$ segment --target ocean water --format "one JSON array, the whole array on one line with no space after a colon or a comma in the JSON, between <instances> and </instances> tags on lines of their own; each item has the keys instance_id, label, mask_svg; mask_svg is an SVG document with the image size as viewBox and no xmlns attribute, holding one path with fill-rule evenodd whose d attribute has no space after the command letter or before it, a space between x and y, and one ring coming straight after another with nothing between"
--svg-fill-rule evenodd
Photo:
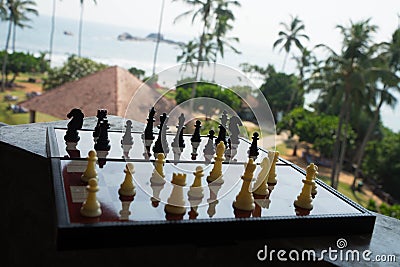
<instances>
[{"instance_id":1,"label":"ocean water","mask_svg":"<svg viewBox=\"0 0 400 267\"><path fill-rule=\"evenodd\" d=\"M117 65L125 68L136 67L145 70L147 76L152 74L154 50L156 43L151 41L121 41L117 40L118 35L127 32L134 36L145 37L150 33L140 28L117 26L86 21L83 26L82 49L82 56L110 65ZM79 20L57 18L53 44L52 66L60 66L70 54L78 54L78 34ZM34 53L49 51L51 17L42 15L33 19L31 28L17 29L16 50L21 51L28 51ZM245 62L262 66L273 64L279 69L281 65L281 56L268 52L267 44L261 44L255 45L242 40L236 47L243 53L238 56L227 51L225 58L218 62L237 69L240 63ZM176 57L181 53L179 46L160 43L158 53L156 73L177 65ZM381 114L384 125L395 131L400 131L400 104L393 110L388 107L383 107ZM185 42L194 37L184 33L169 33L165 38ZM0 50L5 44L7 26L6 22L0 22ZM312 102L318 95L314 93L306 95L306 104ZM261 85L262 81L249 77L257 87ZM73 36L65 35L63 31L69 31ZM400 94L395 94L399 101L400 103ZM288 68L293 68L288 61Z\"/></svg>"},{"instance_id":2,"label":"ocean water","mask_svg":"<svg viewBox=\"0 0 400 267\"><path fill-rule=\"evenodd\" d=\"M118 41L117 36L124 32L128 32L135 36L144 37L150 33L139 29L89 22L84 22L83 26L82 49L82 56L87 57L112 65L118 65L122 67L129 68L134 66L145 70L149 76L152 70L155 42L148 41L144 42L134 41ZM60 66L69 55L78 53L78 21L64 18L57 18L53 44L52 66ZM16 50L37 53L41 51L49 51L51 17L47 16L40 16L33 19L32 28L17 29ZM176 58L180 51L179 47L172 45L161 43L159 47L157 70L161 70L172 65L176 65ZM5 44L7 26L4 22L0 24L0 44ZM64 31L72 32L72 36L64 34Z\"/></svg>"}]
</instances>

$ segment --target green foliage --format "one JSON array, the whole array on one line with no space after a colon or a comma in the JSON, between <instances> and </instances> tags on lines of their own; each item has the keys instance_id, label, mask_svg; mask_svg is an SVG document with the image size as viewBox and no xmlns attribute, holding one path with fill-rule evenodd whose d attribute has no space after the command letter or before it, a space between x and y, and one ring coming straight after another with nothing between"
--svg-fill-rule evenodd
<instances>
[{"instance_id":1,"label":"green foliage","mask_svg":"<svg viewBox=\"0 0 400 267\"><path fill-rule=\"evenodd\" d=\"M145 71L141 69L134 67L129 68L128 70L131 74L135 76L139 79L140 79L145 76Z\"/></svg>"},{"instance_id":2,"label":"green foliage","mask_svg":"<svg viewBox=\"0 0 400 267\"><path fill-rule=\"evenodd\" d=\"M44 53L37 57L32 54L21 52L8 53L8 62L6 70L6 74L13 74L13 79L7 84L12 84L17 76L21 73L42 73L46 72L49 68L49 64L44 58ZM4 51L0 51L0 58L4 58Z\"/></svg>"},{"instance_id":3,"label":"green foliage","mask_svg":"<svg viewBox=\"0 0 400 267\"><path fill-rule=\"evenodd\" d=\"M336 137L335 134L338 122L338 117L330 115L320 114L308 111L302 108L296 108L283 117L281 121L277 123L277 129L278 133L283 130L289 130L291 135L298 135L301 141L312 143L314 149L318 151L324 156L331 156L334 142ZM347 127L347 136L349 145L353 144L356 137L355 133L351 128L349 124Z\"/></svg>"},{"instance_id":4,"label":"green foliage","mask_svg":"<svg viewBox=\"0 0 400 267\"><path fill-rule=\"evenodd\" d=\"M7 73L14 73L14 74L31 72L29 73L42 73L46 72L49 68L49 64L44 58L43 54L37 57L30 53L18 52L9 53L8 58ZM4 50L0 52L0 57L3 58L4 56Z\"/></svg>"},{"instance_id":5,"label":"green foliage","mask_svg":"<svg viewBox=\"0 0 400 267\"><path fill-rule=\"evenodd\" d=\"M381 214L399 219L400 219L400 205L396 204L391 206L385 203L383 203L378 207L377 208L376 202L372 199L371 198L366 209L368 209L372 211L377 212Z\"/></svg>"},{"instance_id":6,"label":"green foliage","mask_svg":"<svg viewBox=\"0 0 400 267\"><path fill-rule=\"evenodd\" d=\"M380 140L376 140L368 142L364 159L362 166L362 170L365 176L373 179L382 185L384 190L396 198L400 198L400 194L399 190L400 186L400 162L396 159L400 159L400 133L395 133L385 128L383 130L383 138Z\"/></svg>"},{"instance_id":7,"label":"green foliage","mask_svg":"<svg viewBox=\"0 0 400 267\"><path fill-rule=\"evenodd\" d=\"M49 90L61 85L67 82L77 80L83 77L88 75L99 71L105 69L107 65L100 63L98 63L88 58L83 58L75 55L71 55L66 61L63 66L54 68L49 71L48 76L44 81L44 89Z\"/></svg>"},{"instance_id":8,"label":"green foliage","mask_svg":"<svg viewBox=\"0 0 400 267\"><path fill-rule=\"evenodd\" d=\"M289 75L284 73L277 73L271 71L266 81L260 88L261 92L263 93L267 100L269 104L275 119L277 121L279 113L287 112L287 108L291 101L291 98L294 94L295 96L291 104L292 108L298 107L302 107L304 103L304 93L301 91L299 91L297 78L293 75Z\"/></svg>"},{"instance_id":9,"label":"green foliage","mask_svg":"<svg viewBox=\"0 0 400 267\"><path fill-rule=\"evenodd\" d=\"M241 101L239 97L235 93L228 89L223 88L213 84L203 83L198 84L195 97L203 97L212 98L224 103L234 110L239 110L241 105ZM190 99L191 95L191 87L194 84L187 84L176 89L176 98L177 104L179 104ZM206 101L196 101L194 107L194 108L198 110L202 109L205 113L209 115L218 109L223 108L223 106L215 103L210 103Z\"/></svg>"}]
</instances>

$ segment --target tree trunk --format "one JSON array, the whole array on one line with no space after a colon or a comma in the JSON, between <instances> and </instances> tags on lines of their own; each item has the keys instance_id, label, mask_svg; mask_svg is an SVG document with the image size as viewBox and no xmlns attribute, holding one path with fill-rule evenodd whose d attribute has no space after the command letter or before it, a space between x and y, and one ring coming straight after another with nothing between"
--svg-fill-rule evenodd
<instances>
[{"instance_id":1,"label":"tree trunk","mask_svg":"<svg viewBox=\"0 0 400 267\"><path fill-rule=\"evenodd\" d=\"M286 63L289 53L288 51L285 56L284 61L282 67L282 72L284 72L285 67Z\"/></svg>"},{"instance_id":2,"label":"tree trunk","mask_svg":"<svg viewBox=\"0 0 400 267\"><path fill-rule=\"evenodd\" d=\"M341 135L344 117L346 107L347 99L347 93L345 93L345 103L342 105L339 116L339 120L338 127L336 132L336 136L333 153L332 162L332 170L330 180L331 178L331 185L333 188L337 188L336 185L335 181L337 169L337 163L339 156Z\"/></svg>"},{"instance_id":3,"label":"tree trunk","mask_svg":"<svg viewBox=\"0 0 400 267\"><path fill-rule=\"evenodd\" d=\"M7 35L5 48L3 61L2 68L2 74L1 87L1 91L3 92L6 86L6 69L8 57L8 50L10 39L12 28L12 24L13 26L12 20L9 21L8 31Z\"/></svg>"},{"instance_id":4,"label":"tree trunk","mask_svg":"<svg viewBox=\"0 0 400 267\"><path fill-rule=\"evenodd\" d=\"M214 63L213 68L213 75L212 82L215 82L216 72L216 68L217 56L216 54L214 62L212 63Z\"/></svg>"},{"instance_id":5,"label":"tree trunk","mask_svg":"<svg viewBox=\"0 0 400 267\"><path fill-rule=\"evenodd\" d=\"M291 95L290 101L287 108L287 112L288 114L291 110L293 105L293 103L297 95L298 91L304 91L305 84L304 79L304 73L301 67L299 76L300 78L300 82L298 84L299 88L296 89L298 90L294 90Z\"/></svg>"},{"instance_id":6,"label":"tree trunk","mask_svg":"<svg viewBox=\"0 0 400 267\"><path fill-rule=\"evenodd\" d=\"M15 80L18 75L18 73L14 73L12 78L9 83L10 85L11 86L12 86Z\"/></svg>"},{"instance_id":7,"label":"tree trunk","mask_svg":"<svg viewBox=\"0 0 400 267\"><path fill-rule=\"evenodd\" d=\"M297 141L295 141L294 147L293 151L292 156L297 157Z\"/></svg>"},{"instance_id":8,"label":"tree trunk","mask_svg":"<svg viewBox=\"0 0 400 267\"><path fill-rule=\"evenodd\" d=\"M193 85L191 93L191 100L189 103L190 110L193 111L193 99L195 98L197 86L197 81L201 64L203 64L203 54L202 56L205 39L205 35L207 27L207 20L208 14L205 14L204 17L204 21L202 34L200 38L199 50L198 57L198 62L196 66L195 81L195 82Z\"/></svg>"},{"instance_id":9,"label":"tree trunk","mask_svg":"<svg viewBox=\"0 0 400 267\"><path fill-rule=\"evenodd\" d=\"M152 75L154 76L155 74L157 58L159 45L160 41L161 29L163 17L164 7L165 0L162 0L162 3L160 17L159 23L158 32L157 40L154 53L153 62L153 66Z\"/></svg>"},{"instance_id":10,"label":"tree trunk","mask_svg":"<svg viewBox=\"0 0 400 267\"><path fill-rule=\"evenodd\" d=\"M81 5L80 20L79 24L79 28L78 45L78 57L81 57L81 48L82 36L83 20L84 7L84 3L82 1Z\"/></svg>"},{"instance_id":11,"label":"tree trunk","mask_svg":"<svg viewBox=\"0 0 400 267\"><path fill-rule=\"evenodd\" d=\"M290 101L287 108L286 112L289 113L291 111L294 100L297 95L297 90L300 90L298 89L296 90L294 90L291 95Z\"/></svg>"},{"instance_id":12,"label":"tree trunk","mask_svg":"<svg viewBox=\"0 0 400 267\"><path fill-rule=\"evenodd\" d=\"M352 184L352 189L355 190L355 186L359 171L360 171L361 165L362 160L365 152L366 145L369 140L378 120L380 112L380 110L382 106L384 101L382 97L375 111L374 112L374 116L371 122L370 123L368 128L361 145L357 154L356 161L356 167L354 173L354 178Z\"/></svg>"},{"instance_id":13,"label":"tree trunk","mask_svg":"<svg viewBox=\"0 0 400 267\"><path fill-rule=\"evenodd\" d=\"M50 36L49 51L49 62L51 66L52 55L53 51L53 43L55 27L55 22L56 4L56 0L53 0L53 7L52 11L51 26Z\"/></svg>"},{"instance_id":14,"label":"tree trunk","mask_svg":"<svg viewBox=\"0 0 400 267\"><path fill-rule=\"evenodd\" d=\"M336 174L335 179L335 188L337 188L339 183L340 172L341 172L346 151L347 141L347 125L349 124L350 110L350 109L347 104L346 107L345 123L344 134L343 138L341 142L340 151L339 162L337 166Z\"/></svg>"},{"instance_id":15,"label":"tree trunk","mask_svg":"<svg viewBox=\"0 0 400 267\"><path fill-rule=\"evenodd\" d=\"M14 54L15 50L16 34L16 24L13 24L13 31L12 46L12 51Z\"/></svg>"}]
</instances>

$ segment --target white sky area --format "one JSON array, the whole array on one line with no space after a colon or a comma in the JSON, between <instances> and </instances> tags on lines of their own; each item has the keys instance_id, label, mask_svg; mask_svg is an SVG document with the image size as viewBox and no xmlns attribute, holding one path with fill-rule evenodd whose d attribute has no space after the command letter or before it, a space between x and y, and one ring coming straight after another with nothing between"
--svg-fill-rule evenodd
<instances>
[{"instance_id":1,"label":"white sky area","mask_svg":"<svg viewBox=\"0 0 400 267\"><path fill-rule=\"evenodd\" d=\"M241 7L233 9L236 19L231 36L239 37L241 42L248 44L265 44L265 49L272 50L272 44L277 38L277 34L280 29L279 23L283 21L288 22L290 14L297 15L303 20L306 27L306 33L311 39L309 43L303 43L311 46L322 42L334 48L340 48L340 33L334 27L339 24L348 25L350 20L354 22L372 17L371 22L379 26L376 40L388 40L399 22L397 16L400 12L400 2L396 0L338 0L332 1L302 0L281 0L277 1L255 0L241 0ZM84 0L85 6L84 20L144 29L153 32L157 31L162 0L150 0L146 1L134 0L97 0L97 5L91 0ZM194 37L199 35L199 25L192 26L189 17L174 24L173 20L178 15L191 8L180 1L165 0L165 5L162 32L166 37L171 33ZM79 19L80 9L80 0L57 1L57 16L75 19ZM40 14L52 15L52 0L36 0Z\"/></svg>"},{"instance_id":2,"label":"white sky area","mask_svg":"<svg viewBox=\"0 0 400 267\"><path fill-rule=\"evenodd\" d=\"M238 49L245 48L239 59L228 53L224 56L229 57L228 62L240 61L265 67L270 63L274 64L277 70L281 70L284 53L279 54L279 49L273 51L272 46L282 28L278 23L283 22L289 23L290 15L298 15L305 25L305 33L310 37L310 41L303 41L303 45L310 48L322 43L327 45L337 51L340 49L342 37L336 25L350 26L350 21L356 22L371 18L371 24L379 26L374 38L374 42L389 41L392 34L399 24L400 0L337 0L333 1L315 0L280 0L276 1L258 0L241 0L241 7L234 7L233 11L236 17L233 30L228 35L232 37L239 37L241 45L235 45ZM150 0L146 1L134 0L97 0L97 5L91 0L85 0L84 20L145 30L149 32L157 32L159 21L162 0ZM165 5L162 29L163 37L182 41L186 41L199 36L201 27L199 22L192 26L190 16L174 24L174 19L180 14L192 8L180 1L165 0ZM78 20L80 15L80 0L56 0L57 8L56 16ZM42 15L52 15L52 0L36 0L38 12ZM398 112L385 107L383 111L384 117L390 119L392 128L399 130L400 125L397 121ZM295 65L293 60L288 60L285 72L295 72ZM294 47L293 53L299 54Z\"/></svg>"}]
</instances>

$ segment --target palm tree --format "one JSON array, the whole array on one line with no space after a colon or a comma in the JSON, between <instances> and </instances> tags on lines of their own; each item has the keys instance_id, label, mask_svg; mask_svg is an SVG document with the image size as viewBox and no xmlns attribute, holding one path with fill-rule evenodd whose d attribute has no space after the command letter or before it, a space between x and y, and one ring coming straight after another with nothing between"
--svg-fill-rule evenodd
<instances>
[{"instance_id":1,"label":"palm tree","mask_svg":"<svg viewBox=\"0 0 400 267\"><path fill-rule=\"evenodd\" d=\"M81 57L81 49L82 37L83 23L84 5L84 0L80 0L80 5L81 9L80 16L79 28L78 45L78 57ZM96 4L97 4L97 1L95 0L92 1Z\"/></svg>"},{"instance_id":2,"label":"palm tree","mask_svg":"<svg viewBox=\"0 0 400 267\"><path fill-rule=\"evenodd\" d=\"M354 177L352 185L354 191L357 178L358 178L361 165L367 143L370 139L378 121L381 109L384 104L390 105L393 109L397 102L396 96L391 91L395 90L395 91L400 92L400 77L398 73L400 69L400 27L392 34L392 39L390 43L383 43L384 51L380 54L379 54L375 60L377 64L369 76L372 80L373 89L376 96L372 99L375 100L372 104L376 107L373 111L373 115L360 147L357 152L355 160L356 164L354 172Z\"/></svg>"},{"instance_id":3,"label":"palm tree","mask_svg":"<svg viewBox=\"0 0 400 267\"><path fill-rule=\"evenodd\" d=\"M317 82L325 92L325 95L329 96L332 101L329 104L333 107L339 107L339 121L335 139L332 161L331 186L337 188L339 175L343 164L347 143L347 131L350 119L350 114L353 110L353 116L358 116L363 107L369 104L371 100L371 94L367 82L367 78L371 71L371 46L371 35L376 31L377 26L368 24L370 19L356 23L351 22L351 27L337 26L343 35L343 44L341 53L337 53L325 46L331 54L320 69L318 75L314 75Z\"/></svg>"},{"instance_id":4,"label":"palm tree","mask_svg":"<svg viewBox=\"0 0 400 267\"><path fill-rule=\"evenodd\" d=\"M7 15L7 11L6 7L4 3L4 0L0 0L0 21L2 21L6 20Z\"/></svg>"},{"instance_id":5,"label":"palm tree","mask_svg":"<svg viewBox=\"0 0 400 267\"><path fill-rule=\"evenodd\" d=\"M182 18L192 14L192 25L199 16L202 23L202 32L200 36L200 39L197 59L199 62L196 66L196 70L195 77L197 79L199 73L200 67L200 61L204 61L204 47L206 40L206 36L211 24L212 17L213 13L213 0L182 0L187 4L192 6L193 8L183 13L174 19L174 23ZM192 99L195 95L195 85L192 91ZM173 0L176 1L178 0Z\"/></svg>"},{"instance_id":6,"label":"palm tree","mask_svg":"<svg viewBox=\"0 0 400 267\"><path fill-rule=\"evenodd\" d=\"M299 92L303 93L305 90L306 85L308 82L309 77L306 75L312 72L312 67L315 66L315 65L317 61L315 57L312 52L306 48L301 49L301 55L297 57L293 57L296 62L297 68L299 73L298 76L298 90L294 90L292 94L287 108L287 113L288 111L289 113L292 108L293 102Z\"/></svg>"},{"instance_id":7,"label":"palm tree","mask_svg":"<svg viewBox=\"0 0 400 267\"><path fill-rule=\"evenodd\" d=\"M26 22L30 21L29 17L26 15L31 14L38 15L38 11L33 7L37 5L34 1L26 0L7 0L5 4L6 6L6 20L8 20L8 28L5 47L4 51L5 51L3 60L2 69L2 73L1 88L3 92L5 88L6 78L6 69L8 57L8 52L11 35L14 25L14 39L15 37L15 32L16 26L23 28L24 27L30 27Z\"/></svg>"},{"instance_id":8,"label":"palm tree","mask_svg":"<svg viewBox=\"0 0 400 267\"><path fill-rule=\"evenodd\" d=\"M274 42L273 47L274 49L283 42L283 44L279 52L284 49L286 53L282 67L282 72L284 71L288 55L291 49L293 42L299 50L303 50L303 46L300 40L302 38L309 40L309 37L306 35L301 33L305 28L303 22L297 17L299 16L293 17L291 14L291 20L290 25L283 22L279 23L285 28L286 31L278 31L279 38Z\"/></svg>"},{"instance_id":9,"label":"palm tree","mask_svg":"<svg viewBox=\"0 0 400 267\"><path fill-rule=\"evenodd\" d=\"M220 15L221 16L229 12L229 6L234 5L239 6L239 3L236 1L218 0L219 1L207 0L181 0L193 8L183 13L175 18L174 22L176 22L182 18L192 14L192 25L199 17L202 22L202 33L200 34L197 61L198 59L198 64L196 65L195 78L196 80L198 78L200 69L203 65L203 61L204 61L211 56L206 53L212 53L213 49L213 45L210 44L210 37L213 33L211 31L213 24L216 20L217 10ZM198 84L194 83L192 88L191 97L194 98L196 94L196 85ZM233 13L230 17L233 18ZM179 0L172 0L177 1Z\"/></svg>"},{"instance_id":10,"label":"palm tree","mask_svg":"<svg viewBox=\"0 0 400 267\"><path fill-rule=\"evenodd\" d=\"M239 38L235 37L226 37L228 31L233 30L233 25L230 24L230 21L234 21L235 17L231 9L231 5L235 6L240 7L240 3L237 1L229 1L219 0L217 6L215 10L216 17L215 18L215 24L213 32L211 33L216 43L217 48L217 52L215 55L214 65L213 80L215 79L215 70L218 54L219 53L223 59L224 57L225 46L227 47L237 54L241 54L241 52L234 47L230 42L239 42Z\"/></svg>"},{"instance_id":11,"label":"palm tree","mask_svg":"<svg viewBox=\"0 0 400 267\"><path fill-rule=\"evenodd\" d=\"M20 0L11 1L13 2L12 8L13 18L12 17L13 23L13 34L12 45L12 49L13 53L15 51L16 31L17 27L23 28L28 27L26 28L31 28L31 26L25 23L29 21L30 21L29 17L26 16L29 14L38 15L38 11L33 7L37 5L34 1Z\"/></svg>"},{"instance_id":12,"label":"palm tree","mask_svg":"<svg viewBox=\"0 0 400 267\"><path fill-rule=\"evenodd\" d=\"M199 39L196 38L181 46L182 53L177 56L177 62L188 63L181 66L180 70L186 71L188 65L190 65L193 73L196 69L198 65L202 66L202 64L196 64L196 68L194 68L194 61L198 61L198 58L200 42ZM206 41L204 45L204 60L208 62L215 61L216 53L217 49L215 44L211 40L212 35L207 35L205 39Z\"/></svg>"},{"instance_id":13,"label":"palm tree","mask_svg":"<svg viewBox=\"0 0 400 267\"><path fill-rule=\"evenodd\" d=\"M182 45L180 47L182 51L182 53L181 54L177 56L177 62L188 63L183 65L182 65L180 70L182 70L182 68L185 72L189 64L192 70L192 74L194 71L194 66L193 62L197 60L198 50L199 45L197 41L198 40L192 40L187 43L188 44Z\"/></svg>"},{"instance_id":14,"label":"palm tree","mask_svg":"<svg viewBox=\"0 0 400 267\"><path fill-rule=\"evenodd\" d=\"M226 37L227 32L233 29L233 25L230 24L230 21L234 22L235 17L231 9L231 5L232 6L240 7L240 3L237 1L229 1L219 0L215 10L216 17L215 18L215 23L214 30L212 33L216 41L218 51L222 58L224 58L224 52L225 46L232 50L236 55L242 53L230 44L230 41L239 42L239 38L235 37Z\"/></svg>"}]
</instances>

